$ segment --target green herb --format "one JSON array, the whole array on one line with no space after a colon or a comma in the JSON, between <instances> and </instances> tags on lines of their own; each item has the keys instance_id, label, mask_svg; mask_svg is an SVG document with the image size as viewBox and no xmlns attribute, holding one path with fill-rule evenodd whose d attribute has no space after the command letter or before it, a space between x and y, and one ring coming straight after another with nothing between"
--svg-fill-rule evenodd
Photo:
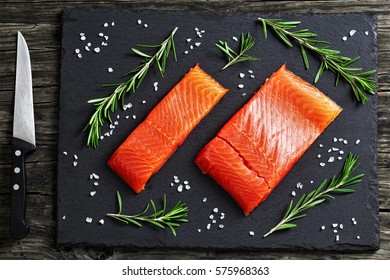
<instances>
[{"instance_id":1,"label":"green herb","mask_svg":"<svg viewBox=\"0 0 390 280\"><path fill-rule=\"evenodd\" d=\"M282 41L291 48L293 45L289 38L295 39L299 43L302 56L305 67L309 70L309 64L307 55L305 49L311 50L321 56L322 61L321 62L314 80L316 84L322 75L324 70L329 70L335 73L336 75L335 85L337 86L341 75L350 85L357 101L364 103L368 101L367 94L375 94L374 90L377 86L373 77L371 76L377 71L373 70L362 72L362 68L349 66L360 59L360 57L351 58L340 55L340 51L331 49L329 42L316 39L313 39L318 35L305 29L290 31L302 22L296 21L284 22L278 19L268 19L258 18L258 20L262 22L264 31L264 37L267 38L267 26L271 27Z\"/></svg>"},{"instance_id":2,"label":"green herb","mask_svg":"<svg viewBox=\"0 0 390 280\"><path fill-rule=\"evenodd\" d=\"M150 201L142 212L138 214L134 215L126 215L122 214L122 199L118 190L117 192L117 196L119 212L115 214L110 213L105 215L127 224L131 223L139 227L142 227L142 222L149 223L160 228L169 227L175 237L176 235L175 227L179 227L180 223L189 222L186 218L188 215L189 209L184 202L179 201L169 210L167 210L167 201L166 196L164 193L163 202L163 207L161 210L157 210L156 206L153 200ZM146 214L151 206L154 213Z\"/></svg>"},{"instance_id":3,"label":"green herb","mask_svg":"<svg viewBox=\"0 0 390 280\"><path fill-rule=\"evenodd\" d=\"M302 218L306 216L304 212L323 202L328 198L336 199L330 193L337 193L342 194L351 193L356 191L346 187L359 183L364 174L360 174L353 177L351 175L359 165L357 162L358 157L350 152L344 164L341 174L333 177L329 183L325 180L321 183L319 187L308 194L303 194L296 204L294 206L292 199L289 205L288 209L281 221L267 233L262 237L266 237L276 231L295 227L298 226L290 221Z\"/></svg>"},{"instance_id":4,"label":"green herb","mask_svg":"<svg viewBox=\"0 0 390 280\"><path fill-rule=\"evenodd\" d=\"M104 87L115 87L115 89L111 95L101 98L89 100L88 103L95 105L95 110L84 130L90 129L87 141L87 146L95 148L97 147L101 133L101 128L107 119L111 124L112 122L110 114L116 110L120 99L122 102L122 108L124 105L124 97L127 92L131 91L135 92L142 82L153 64L156 63L161 76L164 76L168 56L172 50L175 60L177 60L174 41L174 36L178 28L176 26L167 39L158 45L144 45L140 44L136 46L139 48L148 49L156 49L154 55L150 55L136 48L132 48L133 52L144 59L139 65L125 74L125 76L132 75L128 80L122 83L101 85Z\"/></svg>"},{"instance_id":5,"label":"green herb","mask_svg":"<svg viewBox=\"0 0 390 280\"><path fill-rule=\"evenodd\" d=\"M246 54L244 54L248 51L253 47L255 41L252 37L249 32L248 32L246 36L242 33L241 32L240 43L240 49L238 54L232 49L228 46L227 42L224 42L220 40L216 45L221 51L225 53L227 58L228 62L221 70L223 70L232 65L239 62L248 61L253 61L258 60L260 59Z\"/></svg>"}]
</instances>

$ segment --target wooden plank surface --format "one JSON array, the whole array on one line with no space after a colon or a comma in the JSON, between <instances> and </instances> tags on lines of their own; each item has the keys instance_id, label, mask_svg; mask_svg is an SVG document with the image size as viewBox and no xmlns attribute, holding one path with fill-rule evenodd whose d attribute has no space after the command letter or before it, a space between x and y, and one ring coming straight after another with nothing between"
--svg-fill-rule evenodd
<instances>
[{"instance_id":1,"label":"wooden plank surface","mask_svg":"<svg viewBox=\"0 0 390 280\"><path fill-rule=\"evenodd\" d=\"M0 0L0 117L1 121L0 130L0 259L172 259L212 258L231 259L241 258L248 259L390 259L390 253L390 71L390 4L389 0L353 1L227 1L223 0L179 1L139 1L133 0L111 1L54 1L42 0L8 1ZM374 13L378 15L378 83L379 87L378 114L379 119L378 132L378 175L380 200L381 248L377 251L358 254L323 252L232 252L165 250L136 250L116 248L57 248L55 244L56 212L56 167L58 120L58 103L59 83L61 10L68 7L97 7L143 9L230 11L316 13L346 13L355 12ZM32 60L37 143L38 149L28 160L27 166L29 182L27 215L31 226L31 233L21 241L11 241L8 231L8 222L10 203L10 192L12 117L13 107L16 38L16 30L23 32L30 47Z\"/></svg>"}]
</instances>

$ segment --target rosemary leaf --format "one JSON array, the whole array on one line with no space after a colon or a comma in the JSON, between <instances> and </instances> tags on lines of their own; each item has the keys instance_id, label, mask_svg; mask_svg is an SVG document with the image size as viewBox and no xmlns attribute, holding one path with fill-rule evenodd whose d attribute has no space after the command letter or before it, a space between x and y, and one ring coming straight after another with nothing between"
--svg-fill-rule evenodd
<instances>
[{"instance_id":1,"label":"rosemary leaf","mask_svg":"<svg viewBox=\"0 0 390 280\"><path fill-rule=\"evenodd\" d=\"M356 191L345 187L359 183L364 174L361 174L351 177L352 174L359 165L357 162L359 157L351 153L349 153L341 172L337 177L335 175L327 185L327 180L324 180L318 188L308 194L303 194L295 205L292 200L290 203L285 214L280 222L262 237L266 237L274 232L280 230L296 227L297 225L290 222L306 216L306 211L324 202L328 198L334 199L335 198L329 194L332 193L347 194Z\"/></svg>"},{"instance_id":2,"label":"rosemary leaf","mask_svg":"<svg viewBox=\"0 0 390 280\"><path fill-rule=\"evenodd\" d=\"M150 201L142 212L134 215L126 215L122 214L122 199L118 190L117 192L118 207L119 209L117 214L109 213L105 215L126 224L131 223L141 228L143 222L148 223L162 229L169 227L171 230L174 236L176 236L176 232L175 227L179 227L181 223L185 223L189 221L187 219L189 210L185 203L178 201L171 209L167 210L167 199L164 193L163 200L163 208L158 211L155 203L152 199ZM153 211L152 213L148 215L146 214L150 207L150 205Z\"/></svg>"},{"instance_id":3,"label":"rosemary leaf","mask_svg":"<svg viewBox=\"0 0 390 280\"><path fill-rule=\"evenodd\" d=\"M140 64L125 74L124 76L132 75L128 80L122 83L103 84L102 87L116 87L111 95L101 98L97 98L89 100L88 103L95 106L95 110L86 126L85 126L84 131L88 130L87 146L97 148L101 134L101 128L106 120L112 123L110 114L116 110L119 102L121 102L123 108L125 95L130 91L135 92L145 78L148 72L154 63L156 63L158 67L160 75L163 77L165 72L168 56L172 51L175 61L177 61L175 46L174 41L174 36L178 28L176 26L167 38L160 45L150 45L138 44L136 48L132 48L132 51L137 55L144 59ZM138 48L149 49L155 49L155 53L151 56Z\"/></svg>"},{"instance_id":4,"label":"rosemary leaf","mask_svg":"<svg viewBox=\"0 0 390 280\"><path fill-rule=\"evenodd\" d=\"M321 63L313 82L317 83L322 75L324 70L329 70L336 74L335 86L339 84L340 76L344 78L350 85L357 101L361 103L365 103L369 100L367 96L369 94L375 94L374 90L377 88L374 78L370 76L375 74L377 70L372 70L360 72L363 69L356 67L347 67L360 59L360 57L351 58L340 55L340 51L331 49L329 42L315 39L317 34L309 31L308 29L304 29L293 31L289 31L295 28L301 23L298 21L294 21L286 22L279 19L271 19L257 18L262 23L264 34L264 38L267 39L267 27L270 27L285 44L291 47L293 46L289 38L296 40L300 46L301 53L304 63L306 69L309 69L309 63L305 49L310 50L321 56Z\"/></svg>"},{"instance_id":5,"label":"rosemary leaf","mask_svg":"<svg viewBox=\"0 0 390 280\"><path fill-rule=\"evenodd\" d=\"M236 63L246 61L252 61L259 60L261 59L251 56L247 55L246 52L250 50L254 45L254 40L249 32L248 32L246 36L242 33L241 32L240 41L240 49L238 53L228 46L227 42L224 42L220 40L216 45L223 53L225 53L228 63L220 70L223 70Z\"/></svg>"}]
</instances>

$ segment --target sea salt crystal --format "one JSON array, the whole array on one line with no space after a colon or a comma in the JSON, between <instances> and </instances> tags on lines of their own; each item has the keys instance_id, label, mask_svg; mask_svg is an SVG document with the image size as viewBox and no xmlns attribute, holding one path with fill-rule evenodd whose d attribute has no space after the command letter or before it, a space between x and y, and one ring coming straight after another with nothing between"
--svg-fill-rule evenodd
<instances>
[{"instance_id":1,"label":"sea salt crystal","mask_svg":"<svg viewBox=\"0 0 390 280\"><path fill-rule=\"evenodd\" d=\"M77 161L74 161L73 164L74 167L76 167L78 163Z\"/></svg>"},{"instance_id":2,"label":"sea salt crystal","mask_svg":"<svg viewBox=\"0 0 390 280\"><path fill-rule=\"evenodd\" d=\"M343 224L340 224L339 227L342 231L343 228Z\"/></svg>"},{"instance_id":3,"label":"sea salt crystal","mask_svg":"<svg viewBox=\"0 0 390 280\"><path fill-rule=\"evenodd\" d=\"M105 35L103 33L99 33L98 35L99 37L103 37Z\"/></svg>"},{"instance_id":4,"label":"sea salt crystal","mask_svg":"<svg viewBox=\"0 0 390 280\"><path fill-rule=\"evenodd\" d=\"M332 151L331 147L329 150L328 148L328 153L332 152Z\"/></svg>"},{"instance_id":5,"label":"sea salt crystal","mask_svg":"<svg viewBox=\"0 0 390 280\"><path fill-rule=\"evenodd\" d=\"M187 184L188 184L190 183L186 180L182 183Z\"/></svg>"},{"instance_id":6,"label":"sea salt crystal","mask_svg":"<svg viewBox=\"0 0 390 280\"><path fill-rule=\"evenodd\" d=\"M212 213L209 217L210 220L213 220L214 219L214 215Z\"/></svg>"},{"instance_id":7,"label":"sea salt crystal","mask_svg":"<svg viewBox=\"0 0 390 280\"><path fill-rule=\"evenodd\" d=\"M253 74L253 70L248 70L248 73Z\"/></svg>"},{"instance_id":8,"label":"sea salt crystal","mask_svg":"<svg viewBox=\"0 0 390 280\"><path fill-rule=\"evenodd\" d=\"M341 150L339 152L340 155L344 154L344 152L345 151Z\"/></svg>"},{"instance_id":9,"label":"sea salt crystal","mask_svg":"<svg viewBox=\"0 0 390 280\"><path fill-rule=\"evenodd\" d=\"M85 41L86 39L86 37L85 36L81 36L80 39L81 41Z\"/></svg>"},{"instance_id":10,"label":"sea salt crystal","mask_svg":"<svg viewBox=\"0 0 390 280\"><path fill-rule=\"evenodd\" d=\"M106 70L111 73L112 71L113 73L113 68L110 67Z\"/></svg>"},{"instance_id":11,"label":"sea salt crystal","mask_svg":"<svg viewBox=\"0 0 390 280\"><path fill-rule=\"evenodd\" d=\"M146 104L146 100L142 100L142 104Z\"/></svg>"},{"instance_id":12,"label":"sea salt crystal","mask_svg":"<svg viewBox=\"0 0 390 280\"><path fill-rule=\"evenodd\" d=\"M343 142L345 145L349 143L348 142L345 138L343 141Z\"/></svg>"},{"instance_id":13,"label":"sea salt crystal","mask_svg":"<svg viewBox=\"0 0 390 280\"><path fill-rule=\"evenodd\" d=\"M321 154L319 154L318 153L317 158L321 158Z\"/></svg>"},{"instance_id":14,"label":"sea salt crystal","mask_svg":"<svg viewBox=\"0 0 390 280\"><path fill-rule=\"evenodd\" d=\"M252 73L250 76L251 79L254 79L255 77Z\"/></svg>"},{"instance_id":15,"label":"sea salt crystal","mask_svg":"<svg viewBox=\"0 0 390 280\"><path fill-rule=\"evenodd\" d=\"M338 141L341 142L345 139L342 138L339 138Z\"/></svg>"},{"instance_id":16,"label":"sea salt crystal","mask_svg":"<svg viewBox=\"0 0 390 280\"><path fill-rule=\"evenodd\" d=\"M238 38L234 36L231 38L235 41L238 41Z\"/></svg>"},{"instance_id":17,"label":"sea salt crystal","mask_svg":"<svg viewBox=\"0 0 390 280\"><path fill-rule=\"evenodd\" d=\"M332 226L334 228L338 227L338 224L337 223L333 223Z\"/></svg>"},{"instance_id":18,"label":"sea salt crystal","mask_svg":"<svg viewBox=\"0 0 390 280\"><path fill-rule=\"evenodd\" d=\"M138 19L137 22L139 25L142 24L142 20L140 19Z\"/></svg>"},{"instance_id":19,"label":"sea salt crystal","mask_svg":"<svg viewBox=\"0 0 390 280\"><path fill-rule=\"evenodd\" d=\"M357 146L360 142L360 139L357 139L355 143Z\"/></svg>"},{"instance_id":20,"label":"sea salt crystal","mask_svg":"<svg viewBox=\"0 0 390 280\"><path fill-rule=\"evenodd\" d=\"M255 234L253 231L249 231L249 235L252 236L256 235Z\"/></svg>"},{"instance_id":21,"label":"sea salt crystal","mask_svg":"<svg viewBox=\"0 0 390 280\"><path fill-rule=\"evenodd\" d=\"M364 33L367 37L369 33L370 32L366 31Z\"/></svg>"},{"instance_id":22,"label":"sea salt crystal","mask_svg":"<svg viewBox=\"0 0 390 280\"><path fill-rule=\"evenodd\" d=\"M188 50L184 51L184 54L187 55L188 54Z\"/></svg>"},{"instance_id":23,"label":"sea salt crystal","mask_svg":"<svg viewBox=\"0 0 390 280\"><path fill-rule=\"evenodd\" d=\"M330 157L328 160L328 162L334 162L334 157Z\"/></svg>"},{"instance_id":24,"label":"sea salt crystal","mask_svg":"<svg viewBox=\"0 0 390 280\"><path fill-rule=\"evenodd\" d=\"M170 186L173 187L174 185L173 181L172 183L171 181Z\"/></svg>"},{"instance_id":25,"label":"sea salt crystal","mask_svg":"<svg viewBox=\"0 0 390 280\"><path fill-rule=\"evenodd\" d=\"M80 53L76 56L78 56L78 58L82 58L82 54Z\"/></svg>"},{"instance_id":26,"label":"sea salt crystal","mask_svg":"<svg viewBox=\"0 0 390 280\"><path fill-rule=\"evenodd\" d=\"M109 36L105 35L104 38L106 41L109 39Z\"/></svg>"},{"instance_id":27,"label":"sea salt crystal","mask_svg":"<svg viewBox=\"0 0 390 280\"><path fill-rule=\"evenodd\" d=\"M339 235L336 235L335 241L338 242L340 238Z\"/></svg>"},{"instance_id":28,"label":"sea salt crystal","mask_svg":"<svg viewBox=\"0 0 390 280\"><path fill-rule=\"evenodd\" d=\"M81 33L78 35L82 36L85 36L85 33Z\"/></svg>"},{"instance_id":29,"label":"sea salt crystal","mask_svg":"<svg viewBox=\"0 0 390 280\"><path fill-rule=\"evenodd\" d=\"M174 181L175 183L179 183L181 181L177 178L175 178Z\"/></svg>"},{"instance_id":30,"label":"sea salt crystal","mask_svg":"<svg viewBox=\"0 0 390 280\"><path fill-rule=\"evenodd\" d=\"M198 228L198 232L200 233L201 231L202 230Z\"/></svg>"},{"instance_id":31,"label":"sea salt crystal","mask_svg":"<svg viewBox=\"0 0 390 280\"><path fill-rule=\"evenodd\" d=\"M333 140L333 142L337 142L337 138L334 137Z\"/></svg>"},{"instance_id":32,"label":"sea salt crystal","mask_svg":"<svg viewBox=\"0 0 390 280\"><path fill-rule=\"evenodd\" d=\"M218 213L219 209L218 208L214 208L213 211L214 213Z\"/></svg>"},{"instance_id":33,"label":"sea salt crystal","mask_svg":"<svg viewBox=\"0 0 390 280\"><path fill-rule=\"evenodd\" d=\"M343 36L342 39L344 41L348 40L347 39L347 36Z\"/></svg>"},{"instance_id":34,"label":"sea salt crystal","mask_svg":"<svg viewBox=\"0 0 390 280\"><path fill-rule=\"evenodd\" d=\"M95 185L93 186L98 186L100 184L97 182L92 183Z\"/></svg>"},{"instance_id":35,"label":"sea salt crystal","mask_svg":"<svg viewBox=\"0 0 390 280\"><path fill-rule=\"evenodd\" d=\"M219 224L219 226L217 226L221 229L225 227L224 226L223 224Z\"/></svg>"},{"instance_id":36,"label":"sea salt crystal","mask_svg":"<svg viewBox=\"0 0 390 280\"><path fill-rule=\"evenodd\" d=\"M360 238L359 234L358 236L355 237L359 240Z\"/></svg>"},{"instance_id":37,"label":"sea salt crystal","mask_svg":"<svg viewBox=\"0 0 390 280\"><path fill-rule=\"evenodd\" d=\"M108 22L104 23L103 27L104 25L104 27L108 27L108 23L106 23Z\"/></svg>"},{"instance_id":38,"label":"sea salt crystal","mask_svg":"<svg viewBox=\"0 0 390 280\"><path fill-rule=\"evenodd\" d=\"M80 49L76 48L75 51L76 54L79 54L80 53Z\"/></svg>"},{"instance_id":39,"label":"sea salt crystal","mask_svg":"<svg viewBox=\"0 0 390 280\"><path fill-rule=\"evenodd\" d=\"M310 181L310 182L312 185L314 181Z\"/></svg>"},{"instance_id":40,"label":"sea salt crystal","mask_svg":"<svg viewBox=\"0 0 390 280\"><path fill-rule=\"evenodd\" d=\"M199 47L201 44L201 42L195 42L194 46L195 45L197 47Z\"/></svg>"},{"instance_id":41,"label":"sea salt crystal","mask_svg":"<svg viewBox=\"0 0 390 280\"><path fill-rule=\"evenodd\" d=\"M76 161L78 158L78 157L75 153L74 158Z\"/></svg>"},{"instance_id":42,"label":"sea salt crystal","mask_svg":"<svg viewBox=\"0 0 390 280\"><path fill-rule=\"evenodd\" d=\"M319 147L322 148L323 146L323 144L319 144Z\"/></svg>"},{"instance_id":43,"label":"sea salt crystal","mask_svg":"<svg viewBox=\"0 0 390 280\"><path fill-rule=\"evenodd\" d=\"M187 38L186 40L187 42L191 42L192 38Z\"/></svg>"},{"instance_id":44,"label":"sea salt crystal","mask_svg":"<svg viewBox=\"0 0 390 280\"><path fill-rule=\"evenodd\" d=\"M245 87L244 86L243 84L239 84L238 87L239 88L241 89Z\"/></svg>"},{"instance_id":45,"label":"sea salt crystal","mask_svg":"<svg viewBox=\"0 0 390 280\"><path fill-rule=\"evenodd\" d=\"M335 229L334 228L333 233L337 233L339 232Z\"/></svg>"},{"instance_id":46,"label":"sea salt crystal","mask_svg":"<svg viewBox=\"0 0 390 280\"><path fill-rule=\"evenodd\" d=\"M321 162L320 165L321 167L325 166L325 163Z\"/></svg>"},{"instance_id":47,"label":"sea salt crystal","mask_svg":"<svg viewBox=\"0 0 390 280\"><path fill-rule=\"evenodd\" d=\"M65 151L62 153L65 155L69 154Z\"/></svg>"},{"instance_id":48,"label":"sea salt crystal","mask_svg":"<svg viewBox=\"0 0 390 280\"><path fill-rule=\"evenodd\" d=\"M148 26L149 25L145 23L144 26L144 28L147 28Z\"/></svg>"},{"instance_id":49,"label":"sea salt crystal","mask_svg":"<svg viewBox=\"0 0 390 280\"><path fill-rule=\"evenodd\" d=\"M244 78L245 76L245 74L243 73L239 73L240 78Z\"/></svg>"},{"instance_id":50,"label":"sea salt crystal","mask_svg":"<svg viewBox=\"0 0 390 280\"><path fill-rule=\"evenodd\" d=\"M188 190L192 189L191 188L190 185L185 185L185 189Z\"/></svg>"},{"instance_id":51,"label":"sea salt crystal","mask_svg":"<svg viewBox=\"0 0 390 280\"><path fill-rule=\"evenodd\" d=\"M210 223L208 224L207 225L206 227L208 231L211 227L211 224Z\"/></svg>"},{"instance_id":52,"label":"sea salt crystal","mask_svg":"<svg viewBox=\"0 0 390 280\"><path fill-rule=\"evenodd\" d=\"M114 125L118 125L119 123L120 122L116 121L115 120Z\"/></svg>"},{"instance_id":53,"label":"sea salt crystal","mask_svg":"<svg viewBox=\"0 0 390 280\"><path fill-rule=\"evenodd\" d=\"M342 157L340 156L336 159L341 160L342 160Z\"/></svg>"},{"instance_id":54,"label":"sea salt crystal","mask_svg":"<svg viewBox=\"0 0 390 280\"><path fill-rule=\"evenodd\" d=\"M296 196L296 192L294 191L292 191L291 194L292 196Z\"/></svg>"},{"instance_id":55,"label":"sea salt crystal","mask_svg":"<svg viewBox=\"0 0 390 280\"><path fill-rule=\"evenodd\" d=\"M91 191L90 193L90 197L91 195L93 197L96 193L96 191Z\"/></svg>"},{"instance_id":56,"label":"sea salt crystal","mask_svg":"<svg viewBox=\"0 0 390 280\"><path fill-rule=\"evenodd\" d=\"M85 46L85 49L86 51L90 51L90 48L87 46Z\"/></svg>"},{"instance_id":57,"label":"sea salt crystal","mask_svg":"<svg viewBox=\"0 0 390 280\"><path fill-rule=\"evenodd\" d=\"M333 147L332 146L332 151L339 151L339 148Z\"/></svg>"},{"instance_id":58,"label":"sea salt crystal","mask_svg":"<svg viewBox=\"0 0 390 280\"><path fill-rule=\"evenodd\" d=\"M66 218L65 214L62 218L64 221Z\"/></svg>"},{"instance_id":59,"label":"sea salt crystal","mask_svg":"<svg viewBox=\"0 0 390 280\"><path fill-rule=\"evenodd\" d=\"M131 117L135 120L136 119L136 115L134 115Z\"/></svg>"},{"instance_id":60,"label":"sea salt crystal","mask_svg":"<svg viewBox=\"0 0 390 280\"><path fill-rule=\"evenodd\" d=\"M104 225L104 219L100 219L99 222L99 224Z\"/></svg>"},{"instance_id":61,"label":"sea salt crystal","mask_svg":"<svg viewBox=\"0 0 390 280\"><path fill-rule=\"evenodd\" d=\"M298 182L296 186L297 189L302 189L303 188L303 184L300 182Z\"/></svg>"},{"instance_id":62,"label":"sea salt crystal","mask_svg":"<svg viewBox=\"0 0 390 280\"><path fill-rule=\"evenodd\" d=\"M198 32L200 30L198 29L200 28L196 27L193 29Z\"/></svg>"},{"instance_id":63,"label":"sea salt crystal","mask_svg":"<svg viewBox=\"0 0 390 280\"><path fill-rule=\"evenodd\" d=\"M325 226L323 226L325 225L321 226L321 230L325 230Z\"/></svg>"},{"instance_id":64,"label":"sea salt crystal","mask_svg":"<svg viewBox=\"0 0 390 280\"><path fill-rule=\"evenodd\" d=\"M111 26L115 26L115 22L111 22Z\"/></svg>"},{"instance_id":65,"label":"sea salt crystal","mask_svg":"<svg viewBox=\"0 0 390 280\"><path fill-rule=\"evenodd\" d=\"M100 177L100 176L94 173L91 174L94 179L99 179Z\"/></svg>"},{"instance_id":66,"label":"sea salt crystal","mask_svg":"<svg viewBox=\"0 0 390 280\"><path fill-rule=\"evenodd\" d=\"M99 47L95 47L97 48L94 48L95 53L99 53L100 52L100 48Z\"/></svg>"},{"instance_id":67,"label":"sea salt crystal","mask_svg":"<svg viewBox=\"0 0 390 280\"><path fill-rule=\"evenodd\" d=\"M204 33L205 33L205 30L202 30L199 32Z\"/></svg>"},{"instance_id":68,"label":"sea salt crystal","mask_svg":"<svg viewBox=\"0 0 390 280\"><path fill-rule=\"evenodd\" d=\"M179 192L182 192L183 190L183 186L181 183L177 188L178 193Z\"/></svg>"},{"instance_id":69,"label":"sea salt crystal","mask_svg":"<svg viewBox=\"0 0 390 280\"><path fill-rule=\"evenodd\" d=\"M207 202L207 198L205 196L202 201L203 203Z\"/></svg>"},{"instance_id":70,"label":"sea salt crystal","mask_svg":"<svg viewBox=\"0 0 390 280\"><path fill-rule=\"evenodd\" d=\"M356 32L356 30L351 30L349 33L350 36L352 37Z\"/></svg>"},{"instance_id":71,"label":"sea salt crystal","mask_svg":"<svg viewBox=\"0 0 390 280\"><path fill-rule=\"evenodd\" d=\"M92 223L92 218L88 217L86 219L87 224L88 223Z\"/></svg>"}]
</instances>

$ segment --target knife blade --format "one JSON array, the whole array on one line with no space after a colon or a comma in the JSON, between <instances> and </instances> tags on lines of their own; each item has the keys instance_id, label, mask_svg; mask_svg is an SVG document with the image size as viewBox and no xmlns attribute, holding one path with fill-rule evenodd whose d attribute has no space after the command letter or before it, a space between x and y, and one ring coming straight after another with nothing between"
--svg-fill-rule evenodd
<instances>
[{"instance_id":1,"label":"knife blade","mask_svg":"<svg viewBox=\"0 0 390 280\"><path fill-rule=\"evenodd\" d=\"M29 227L25 221L26 211L26 189L25 156L36 149L33 101L32 80L31 65L29 52L27 44L22 34L18 30L17 37L17 50L16 67L15 90L14 108L13 131L12 156L11 197L10 228L11 236L15 239L22 239L29 233Z\"/></svg>"}]
</instances>

